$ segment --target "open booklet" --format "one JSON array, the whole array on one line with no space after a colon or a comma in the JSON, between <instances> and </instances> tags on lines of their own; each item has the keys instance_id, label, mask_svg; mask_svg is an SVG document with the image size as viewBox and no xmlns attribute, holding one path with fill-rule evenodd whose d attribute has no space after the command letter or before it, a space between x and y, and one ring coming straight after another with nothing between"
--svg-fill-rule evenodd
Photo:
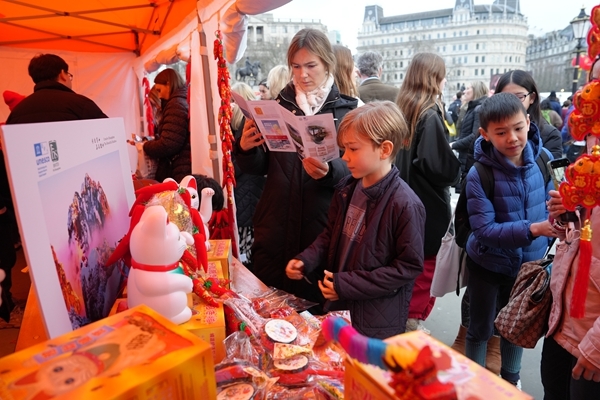
<instances>
[{"instance_id":1,"label":"open booklet","mask_svg":"<svg viewBox=\"0 0 600 400\"><path fill-rule=\"evenodd\" d=\"M309 116L296 116L273 100L259 101L247 101L234 92L230 92L246 118L254 120L264 139L266 144L270 151L285 152L297 152L300 158L311 157L318 159L324 162L339 158L339 148L337 144L335 124L331 113Z\"/></svg>"}]
</instances>

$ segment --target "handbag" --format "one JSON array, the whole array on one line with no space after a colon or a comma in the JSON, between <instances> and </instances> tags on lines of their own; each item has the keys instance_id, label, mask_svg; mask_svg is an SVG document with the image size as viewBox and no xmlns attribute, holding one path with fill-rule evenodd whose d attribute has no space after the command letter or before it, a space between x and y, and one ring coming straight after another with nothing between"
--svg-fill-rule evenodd
<instances>
[{"instance_id":1,"label":"handbag","mask_svg":"<svg viewBox=\"0 0 600 400\"><path fill-rule=\"evenodd\" d=\"M552 301L552 295L549 287L552 263L552 258L547 253L543 259L524 263L520 269L510 295L507 305L501 309L495 320L495 325L500 335L513 344L525 348L534 348L539 340L547 330ZM548 248L553 248L554 240Z\"/></svg>"},{"instance_id":2,"label":"handbag","mask_svg":"<svg viewBox=\"0 0 600 400\"><path fill-rule=\"evenodd\" d=\"M459 296L460 289L466 286L468 278L468 272L466 266L466 261L467 255L465 250L456 244L453 226L454 212L446 233L441 241L441 245L436 256L436 264L431 286L430 293L432 297L442 297L448 293L455 292Z\"/></svg>"}]
</instances>

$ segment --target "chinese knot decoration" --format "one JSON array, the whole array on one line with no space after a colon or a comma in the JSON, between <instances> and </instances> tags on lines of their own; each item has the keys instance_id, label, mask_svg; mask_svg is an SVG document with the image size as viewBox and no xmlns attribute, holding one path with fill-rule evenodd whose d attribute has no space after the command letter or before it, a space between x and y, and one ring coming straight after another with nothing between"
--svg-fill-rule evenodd
<instances>
[{"instance_id":1,"label":"chinese knot decoration","mask_svg":"<svg viewBox=\"0 0 600 400\"><path fill-rule=\"evenodd\" d=\"M223 44L220 29L215 32L216 37L214 44L214 57L217 61L218 71L218 80L217 82L221 99L221 105L219 109L219 120L220 136L222 145L223 165L223 185L226 189L227 207L221 211L222 215L213 216L214 219L225 223L225 227L221 226L218 230L221 234L221 238L232 238L232 252L234 256L238 256L237 242L235 239L235 223L233 191L235 184L235 171L232 160L232 154L233 144L235 140L231 128L232 111L231 104L231 97L230 76L226 61L223 54ZM215 224L214 220L211 225Z\"/></svg>"}]
</instances>

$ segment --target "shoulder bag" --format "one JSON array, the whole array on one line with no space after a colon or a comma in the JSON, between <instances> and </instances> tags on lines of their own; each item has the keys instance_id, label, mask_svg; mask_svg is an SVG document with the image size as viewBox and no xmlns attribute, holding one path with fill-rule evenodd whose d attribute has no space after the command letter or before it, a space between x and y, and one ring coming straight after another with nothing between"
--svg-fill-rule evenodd
<instances>
[{"instance_id":1,"label":"shoulder bag","mask_svg":"<svg viewBox=\"0 0 600 400\"><path fill-rule=\"evenodd\" d=\"M552 295L549 287L552 263L552 257L547 255L542 259L525 263L520 268L507 305L501 309L495 320L495 325L500 335L513 344L525 348L534 348L539 340L547 330L552 301ZM553 241L548 249L552 248Z\"/></svg>"},{"instance_id":2,"label":"shoulder bag","mask_svg":"<svg viewBox=\"0 0 600 400\"><path fill-rule=\"evenodd\" d=\"M454 212L451 219L446 233L441 241L441 245L436 256L436 265L432 281L430 292L432 297L442 297L448 293L454 292L458 295L461 288L466 286L468 278L468 272L466 266L466 259L467 255L465 250L456 244L453 226L454 216Z\"/></svg>"}]
</instances>

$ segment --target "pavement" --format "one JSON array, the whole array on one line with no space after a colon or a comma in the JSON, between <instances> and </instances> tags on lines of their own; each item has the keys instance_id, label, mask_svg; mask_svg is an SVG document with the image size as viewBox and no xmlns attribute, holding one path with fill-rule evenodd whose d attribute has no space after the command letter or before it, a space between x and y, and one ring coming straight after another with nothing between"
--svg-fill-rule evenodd
<instances>
[{"instance_id":1,"label":"pavement","mask_svg":"<svg viewBox=\"0 0 600 400\"><path fill-rule=\"evenodd\" d=\"M449 346L453 343L458 332L460 321L460 303L464 290L457 296L453 293L437 299L433 310L428 319L424 322L424 326L431 331L432 336ZM523 391L529 394L538 400L543 399L543 390L540 378L540 365L541 351L543 340L539 340L536 349L525 349L522 361L521 379ZM18 253L17 265L13 269L13 288L12 292L19 305L23 308L27 297L30 285L29 275L20 271L26 266L22 248ZM8 327L0 326L0 357L13 353L19 331L18 327ZM455 205L459 195L452 193L453 206Z\"/></svg>"}]
</instances>

